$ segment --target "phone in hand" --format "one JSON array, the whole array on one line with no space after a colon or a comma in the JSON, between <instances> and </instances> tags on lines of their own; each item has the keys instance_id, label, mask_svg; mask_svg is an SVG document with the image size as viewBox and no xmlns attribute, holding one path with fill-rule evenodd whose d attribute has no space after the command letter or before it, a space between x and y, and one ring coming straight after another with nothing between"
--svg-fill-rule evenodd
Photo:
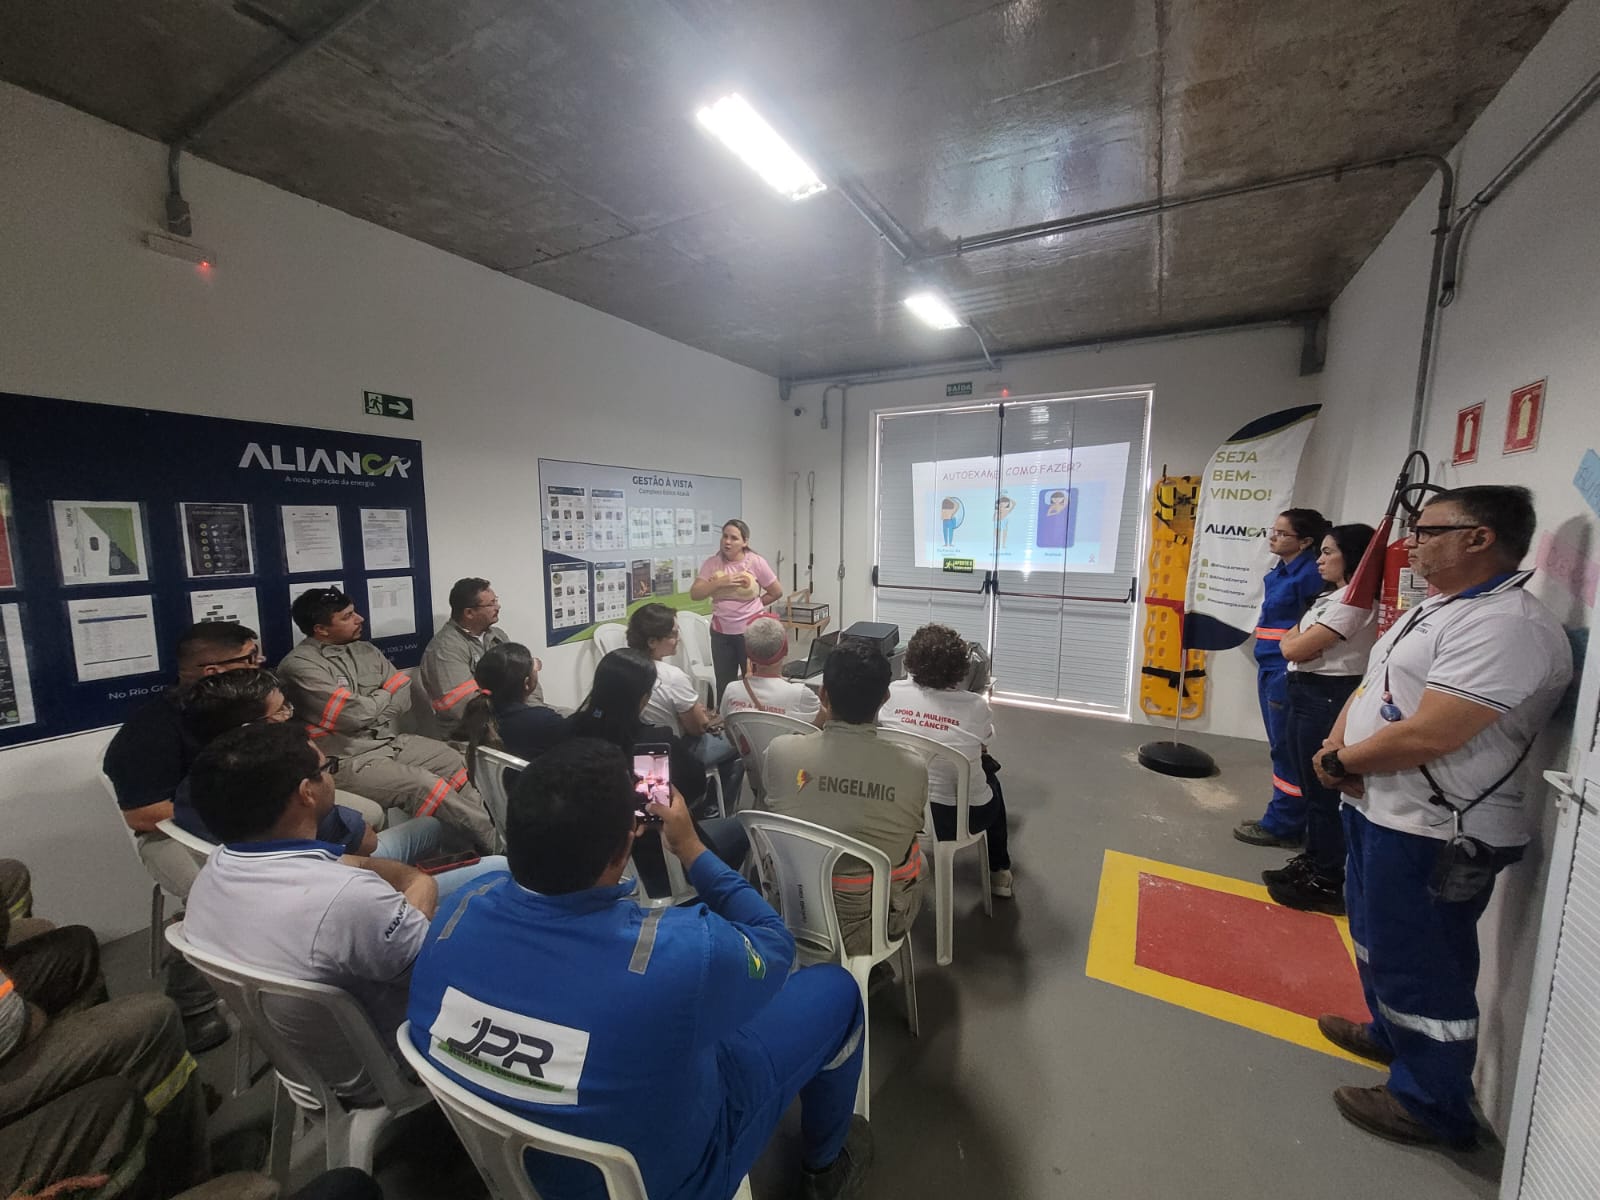
<instances>
[{"instance_id":1,"label":"phone in hand","mask_svg":"<svg viewBox=\"0 0 1600 1200\"><path fill-rule=\"evenodd\" d=\"M453 869L475 864L480 861L480 856L470 849L457 852L439 854L418 859L414 866L425 874L434 875Z\"/></svg>"},{"instance_id":2,"label":"phone in hand","mask_svg":"<svg viewBox=\"0 0 1600 1200\"><path fill-rule=\"evenodd\" d=\"M633 766L636 791L641 797L636 815L645 820L656 821L659 817L648 810L647 805L652 802L663 805L671 805L670 760L670 746L659 743L638 744L634 749Z\"/></svg>"}]
</instances>

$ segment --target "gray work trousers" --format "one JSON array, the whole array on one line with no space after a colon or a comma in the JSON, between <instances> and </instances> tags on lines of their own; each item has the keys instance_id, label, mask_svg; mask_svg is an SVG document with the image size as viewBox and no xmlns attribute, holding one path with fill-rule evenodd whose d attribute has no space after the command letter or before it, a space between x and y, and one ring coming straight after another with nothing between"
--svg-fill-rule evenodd
<instances>
[{"instance_id":1,"label":"gray work trousers","mask_svg":"<svg viewBox=\"0 0 1600 1200\"><path fill-rule=\"evenodd\" d=\"M42 1030L0 1063L0 1194L32 1190L37 1183L76 1174L137 1172L152 1196L168 1196L203 1180L210 1173L204 1102L194 1060L186 1051L181 1017L170 999L141 993L49 1020Z\"/></svg>"},{"instance_id":2,"label":"gray work trousers","mask_svg":"<svg viewBox=\"0 0 1600 1200\"><path fill-rule=\"evenodd\" d=\"M387 808L399 808L412 816L435 815L448 828L458 831L480 853L494 852L494 831L480 795L468 780L463 756L444 742L413 735L400 735L384 746L343 760L335 781L343 789L368 798Z\"/></svg>"}]
</instances>

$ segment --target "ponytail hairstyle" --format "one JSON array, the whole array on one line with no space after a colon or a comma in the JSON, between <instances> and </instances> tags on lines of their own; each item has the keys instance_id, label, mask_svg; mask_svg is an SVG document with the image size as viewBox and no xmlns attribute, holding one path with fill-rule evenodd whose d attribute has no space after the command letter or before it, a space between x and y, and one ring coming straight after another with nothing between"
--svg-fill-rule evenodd
<instances>
[{"instance_id":1,"label":"ponytail hairstyle","mask_svg":"<svg viewBox=\"0 0 1600 1200\"><path fill-rule=\"evenodd\" d=\"M1346 585L1354 573L1376 532L1373 527L1362 523L1333 525L1324 536L1333 539L1344 561ZM1342 585L1330 584L1325 590L1336 590Z\"/></svg>"},{"instance_id":2,"label":"ponytail hairstyle","mask_svg":"<svg viewBox=\"0 0 1600 1200\"><path fill-rule=\"evenodd\" d=\"M750 527L742 518L730 518L722 523L719 529L726 529L729 525L738 529L745 543L745 553L757 553L750 544Z\"/></svg>"},{"instance_id":3,"label":"ponytail hairstyle","mask_svg":"<svg viewBox=\"0 0 1600 1200\"><path fill-rule=\"evenodd\" d=\"M469 779L474 770L475 754L479 745L499 750L505 749L495 717L507 707L522 700L528 693L528 682L533 674L533 656L528 647L519 643L509 642L492 646L481 658L472 675L480 690L466 704L455 740L467 742L466 755Z\"/></svg>"}]
</instances>

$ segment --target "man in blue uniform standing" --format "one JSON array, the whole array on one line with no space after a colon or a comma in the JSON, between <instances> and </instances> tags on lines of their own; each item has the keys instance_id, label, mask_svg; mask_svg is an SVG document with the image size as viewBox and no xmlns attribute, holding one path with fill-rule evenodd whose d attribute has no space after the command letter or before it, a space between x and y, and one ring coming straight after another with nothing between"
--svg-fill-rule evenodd
<instances>
[{"instance_id":1,"label":"man in blue uniform standing","mask_svg":"<svg viewBox=\"0 0 1600 1200\"><path fill-rule=\"evenodd\" d=\"M1346 895L1350 932L1372 1022L1362 1026L1333 1014L1318 1018L1323 1036L1358 1056L1391 1066L1386 1085L1338 1088L1333 1097L1343 1117L1375 1135L1412 1144L1466 1146L1476 1139L1472 1078L1477 1042L1478 920L1486 909L1498 871L1521 858L1533 828L1520 766L1561 699L1572 673L1570 645L1560 623L1524 586L1534 572L1517 570L1536 528L1531 496L1525 488L1475 485L1439 494L1408 527L1411 565L1437 592L1398 623L1376 644L1363 683L1349 700L1314 763L1321 781L1346 793L1342 812L1348 843Z\"/></svg>"},{"instance_id":2,"label":"man in blue uniform standing","mask_svg":"<svg viewBox=\"0 0 1600 1200\"><path fill-rule=\"evenodd\" d=\"M1262 818L1241 823L1234 829L1234 837L1249 844L1273 847L1296 847L1305 839L1306 803L1300 783L1301 766L1294 761L1287 733L1287 664L1278 645L1287 632L1296 628L1313 600L1327 587L1317 569L1317 548L1330 525L1316 509L1293 508L1280 513L1268 533L1269 551L1280 560L1265 576L1263 602L1255 633L1255 655L1258 667L1258 697L1269 744L1273 778L1273 796Z\"/></svg>"},{"instance_id":3,"label":"man in blue uniform standing","mask_svg":"<svg viewBox=\"0 0 1600 1200\"><path fill-rule=\"evenodd\" d=\"M523 772L509 801L506 839L511 874L486 878L440 911L413 971L409 1016L413 1042L441 1069L485 1099L556 1130L623 1146L634 1155L652 1200L729 1200L760 1154L796 1093L802 1101L803 1197L820 1200L860 1196L872 1150L867 1123L851 1113L862 1066L863 1016L859 992L849 973L831 964L789 973L796 945L780 918L747 882L702 846L680 794L643 809L627 759L610 744L579 738L546 753ZM665 841L704 902L693 907L643 910L623 877L640 821L660 820ZM599 1176L586 1163L530 1155L529 1173L546 1200L603 1197Z\"/></svg>"}]
</instances>

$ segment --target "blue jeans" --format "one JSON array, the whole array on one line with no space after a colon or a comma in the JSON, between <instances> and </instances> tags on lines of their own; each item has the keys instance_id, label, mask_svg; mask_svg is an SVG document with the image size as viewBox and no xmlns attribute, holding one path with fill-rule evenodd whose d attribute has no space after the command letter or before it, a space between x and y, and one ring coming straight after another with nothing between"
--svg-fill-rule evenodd
<instances>
[{"instance_id":1,"label":"blue jeans","mask_svg":"<svg viewBox=\"0 0 1600 1200\"><path fill-rule=\"evenodd\" d=\"M419 859L432 853L438 848L442 827L437 818L430 816L412 817L377 833L377 846L372 856L414 865Z\"/></svg>"},{"instance_id":2,"label":"blue jeans","mask_svg":"<svg viewBox=\"0 0 1600 1200\"><path fill-rule=\"evenodd\" d=\"M730 813L737 809L745 771L743 761L735 748L721 733L708 733L693 737L688 737L684 739L701 766L717 768L723 792L725 808Z\"/></svg>"},{"instance_id":3,"label":"blue jeans","mask_svg":"<svg viewBox=\"0 0 1600 1200\"><path fill-rule=\"evenodd\" d=\"M1288 709L1286 738L1301 779L1304 796L1306 852L1319 876L1337 885L1344 876L1346 850L1340 814L1341 793L1318 782L1312 761L1331 731L1342 707L1359 684L1362 676L1336 676L1299 671L1289 672L1287 685Z\"/></svg>"},{"instance_id":4,"label":"blue jeans","mask_svg":"<svg viewBox=\"0 0 1600 1200\"><path fill-rule=\"evenodd\" d=\"M509 870L508 862L504 855L483 856L477 863L448 870L434 876L438 887L438 897L441 902L475 880L494 872L504 872Z\"/></svg>"}]
</instances>

